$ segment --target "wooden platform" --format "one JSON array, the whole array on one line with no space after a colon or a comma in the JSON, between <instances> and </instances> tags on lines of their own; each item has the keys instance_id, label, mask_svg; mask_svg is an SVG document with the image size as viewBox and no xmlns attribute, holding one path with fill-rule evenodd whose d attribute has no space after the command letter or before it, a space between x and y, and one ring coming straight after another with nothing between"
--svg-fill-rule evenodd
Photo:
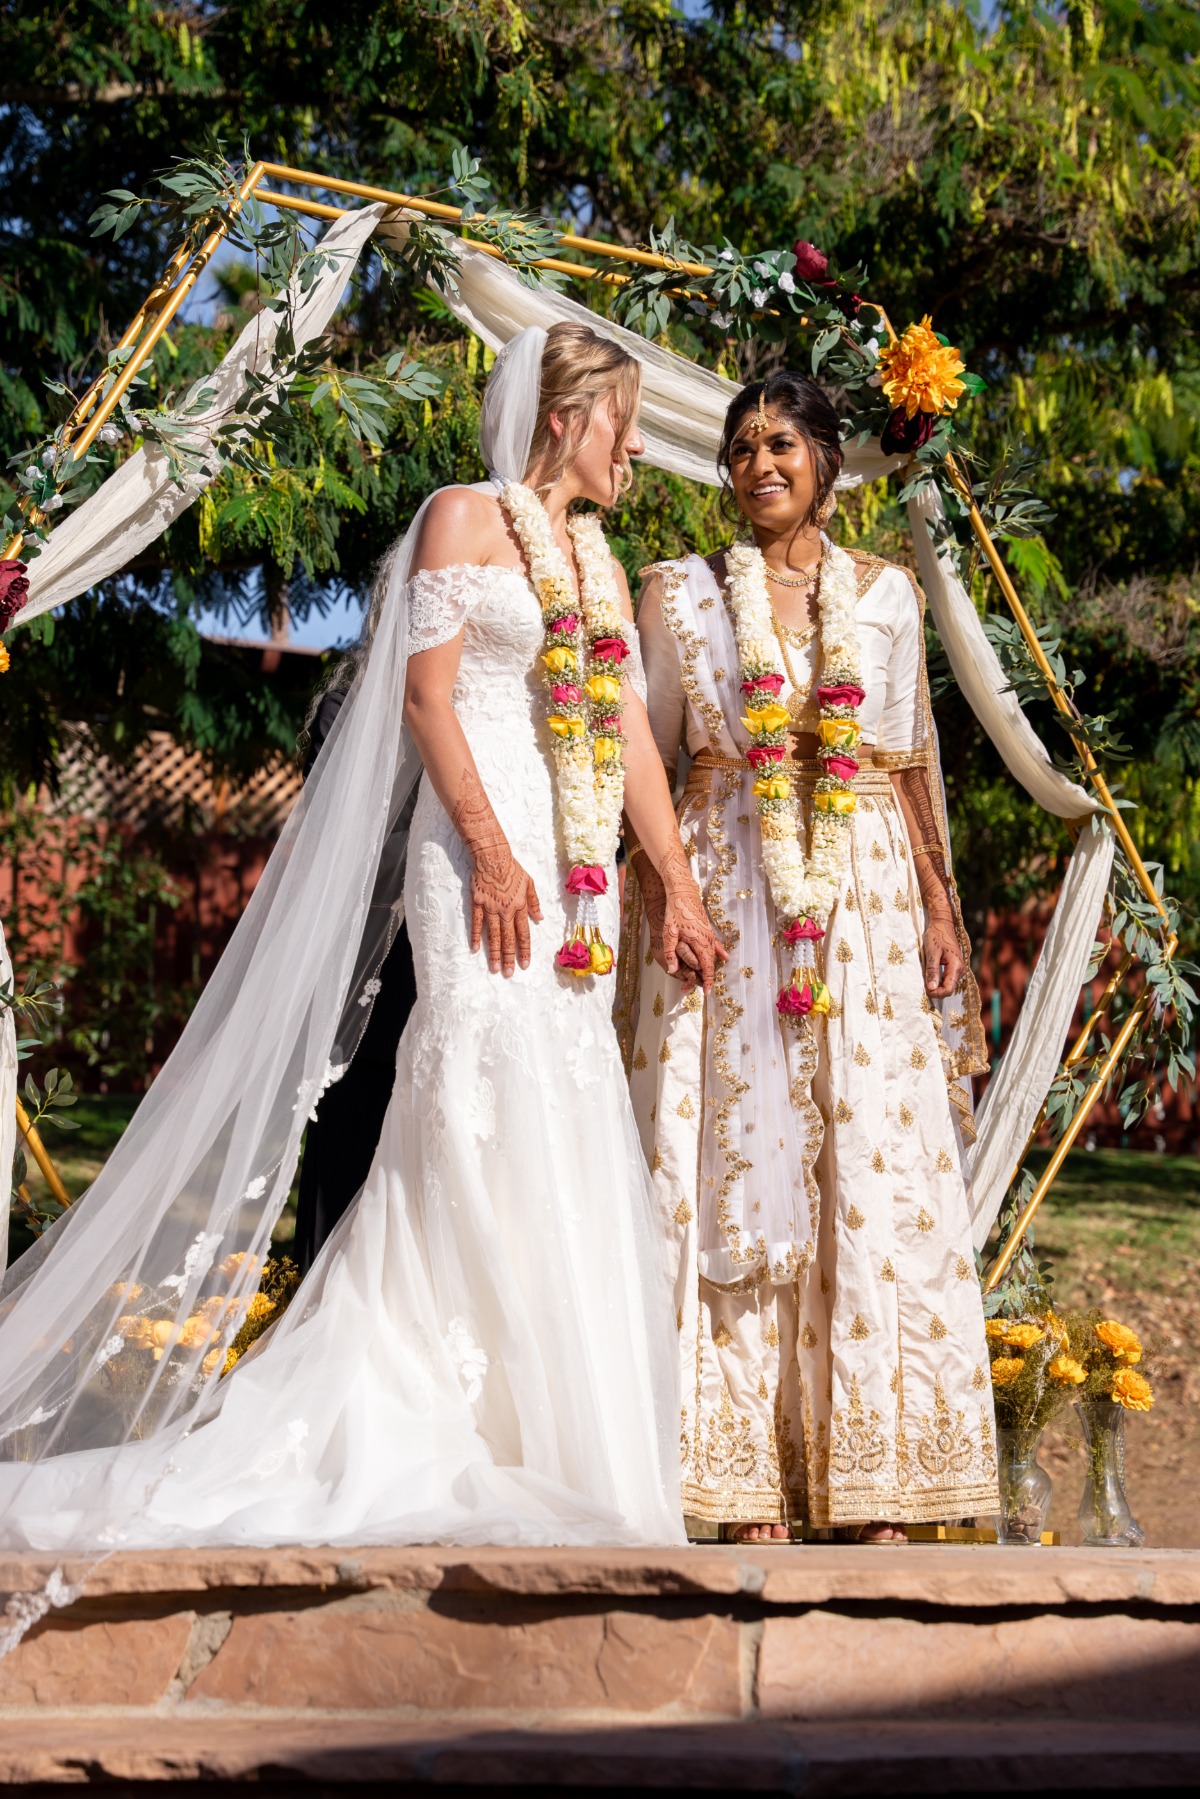
<instances>
[{"instance_id":1,"label":"wooden platform","mask_svg":"<svg viewBox=\"0 0 1200 1799\"><path fill-rule=\"evenodd\" d=\"M479 1550L254 1551L112 1556L73 1607L50 1614L0 1666L0 1785L111 1783L127 1793L249 1779L262 1791L327 1793L409 1785L464 1792L508 1785L529 1791L966 1792L1164 1789L1200 1781L1200 1552L1000 1548L949 1543L893 1547L697 1548L656 1553ZM0 1562L0 1587L29 1583L11 1567Z\"/></svg>"}]
</instances>

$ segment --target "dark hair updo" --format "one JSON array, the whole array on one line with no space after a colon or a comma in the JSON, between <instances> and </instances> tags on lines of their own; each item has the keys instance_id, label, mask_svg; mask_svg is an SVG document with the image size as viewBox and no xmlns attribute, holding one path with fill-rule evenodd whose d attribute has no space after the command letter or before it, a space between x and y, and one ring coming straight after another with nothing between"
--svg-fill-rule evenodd
<instances>
[{"instance_id":1,"label":"dark hair updo","mask_svg":"<svg viewBox=\"0 0 1200 1799\"><path fill-rule=\"evenodd\" d=\"M760 397L764 408L782 416L806 442L812 455L816 480L813 504L805 524L812 524L831 491L843 461L838 413L822 388L809 377L789 370L770 374L764 381L747 384L729 404L716 463L722 478L724 510L731 512L732 491L729 478L733 442L748 416L758 411Z\"/></svg>"}]
</instances>

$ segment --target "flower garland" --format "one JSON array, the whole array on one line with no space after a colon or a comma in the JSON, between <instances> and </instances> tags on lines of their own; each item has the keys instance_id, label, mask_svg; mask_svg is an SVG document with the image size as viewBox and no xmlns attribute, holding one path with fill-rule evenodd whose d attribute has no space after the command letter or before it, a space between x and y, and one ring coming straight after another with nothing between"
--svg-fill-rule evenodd
<instances>
[{"instance_id":1,"label":"flower garland","mask_svg":"<svg viewBox=\"0 0 1200 1799\"><path fill-rule=\"evenodd\" d=\"M857 583L853 560L834 544L825 547L819 585L820 627L819 752L825 767L814 788L810 855L805 858L792 783L784 769L789 712L777 701L785 679L777 653L764 557L754 544L735 544L727 553L727 589L738 649L741 690L747 697L747 713L741 720L753 740L745 758L757 775L754 785L761 830L763 861L785 942L797 949L798 960L776 1000L780 1015L791 1020L829 1012L829 991L816 975L814 949L839 894L849 857L851 819L858 803L850 782L859 769L854 754L862 732L855 716L864 699L856 615Z\"/></svg>"},{"instance_id":2,"label":"flower garland","mask_svg":"<svg viewBox=\"0 0 1200 1799\"><path fill-rule=\"evenodd\" d=\"M541 656L550 703L547 718L555 761L558 817L568 864L566 891L577 900L576 926L556 954L557 967L580 978L611 973L615 956L601 934L596 898L607 890L607 867L616 854L624 795L624 756L621 717L621 664L630 652L608 545L598 519L588 514L568 521L579 573L580 598L576 601L567 565L539 496L519 482L509 482L499 496L521 544L544 617L544 644Z\"/></svg>"}]
</instances>

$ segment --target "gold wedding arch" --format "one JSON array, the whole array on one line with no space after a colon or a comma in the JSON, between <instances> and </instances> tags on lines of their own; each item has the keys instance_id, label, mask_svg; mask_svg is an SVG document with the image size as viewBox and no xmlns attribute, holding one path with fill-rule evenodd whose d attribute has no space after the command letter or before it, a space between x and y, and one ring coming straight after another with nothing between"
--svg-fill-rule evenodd
<instances>
[{"instance_id":1,"label":"gold wedding arch","mask_svg":"<svg viewBox=\"0 0 1200 1799\"><path fill-rule=\"evenodd\" d=\"M118 352L131 352L114 381L104 369L72 410L63 432L76 461L82 458L194 288L227 233L231 219L248 199L324 220L339 218L350 209L273 187L271 182L407 209L470 235L459 207L266 161L255 161L240 184L235 205L197 249L186 245L176 252L116 346ZM1079 759L1145 897L1160 916L1164 958L1170 959L1178 947L1167 912L1092 751L1069 728L1077 713L1060 686L998 550L977 507L962 467L950 456L946 468L1003 597L1045 681L1053 703L1066 720ZM1093 1080L984 1278L985 1291L993 1290L1007 1271L1025 1232L1054 1183L1115 1066L1153 1000L1152 988L1146 983L1096 1066ZM566 232L556 239L559 246L591 260L573 261L551 256L531 264L585 284L622 285L631 278L611 265L624 263L664 269L699 278L714 273L707 265L676 262L655 253ZM1063 1060L1069 1070L1087 1057L1093 1031L1108 1014L1136 959L1127 951L1107 983L1100 998ZM57 1200L70 1203L51 1160L17 1098L18 1122L31 1152ZM1044 1109L1014 1163L1012 1180L1017 1178L1042 1126ZM473 247L504 260L501 249L473 238ZM2 549L4 558L18 554L24 538L16 536ZM885 312L885 328L894 336Z\"/></svg>"}]
</instances>

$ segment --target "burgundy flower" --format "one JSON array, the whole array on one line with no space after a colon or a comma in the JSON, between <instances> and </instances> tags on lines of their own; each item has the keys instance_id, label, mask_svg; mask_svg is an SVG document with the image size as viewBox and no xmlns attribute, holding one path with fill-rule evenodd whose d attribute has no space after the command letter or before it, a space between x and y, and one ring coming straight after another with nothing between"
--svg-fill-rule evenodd
<instances>
[{"instance_id":1,"label":"burgundy flower","mask_svg":"<svg viewBox=\"0 0 1200 1799\"><path fill-rule=\"evenodd\" d=\"M842 291L837 294L836 302L845 317L849 320L857 318L862 305L862 297L856 292Z\"/></svg>"},{"instance_id":2,"label":"burgundy flower","mask_svg":"<svg viewBox=\"0 0 1200 1799\"><path fill-rule=\"evenodd\" d=\"M7 631L13 620L26 604L29 588L26 565L17 559L0 560L0 634Z\"/></svg>"},{"instance_id":3,"label":"burgundy flower","mask_svg":"<svg viewBox=\"0 0 1200 1799\"><path fill-rule=\"evenodd\" d=\"M824 283L827 277L828 259L815 245L806 240L798 240L793 247L796 260L794 272L795 277L808 283Z\"/></svg>"},{"instance_id":4,"label":"burgundy flower","mask_svg":"<svg viewBox=\"0 0 1200 1799\"><path fill-rule=\"evenodd\" d=\"M938 419L936 415L919 411L910 419L903 408L898 408L892 413L885 426L880 439L882 451L888 455L915 451L929 440L937 427Z\"/></svg>"}]
</instances>

